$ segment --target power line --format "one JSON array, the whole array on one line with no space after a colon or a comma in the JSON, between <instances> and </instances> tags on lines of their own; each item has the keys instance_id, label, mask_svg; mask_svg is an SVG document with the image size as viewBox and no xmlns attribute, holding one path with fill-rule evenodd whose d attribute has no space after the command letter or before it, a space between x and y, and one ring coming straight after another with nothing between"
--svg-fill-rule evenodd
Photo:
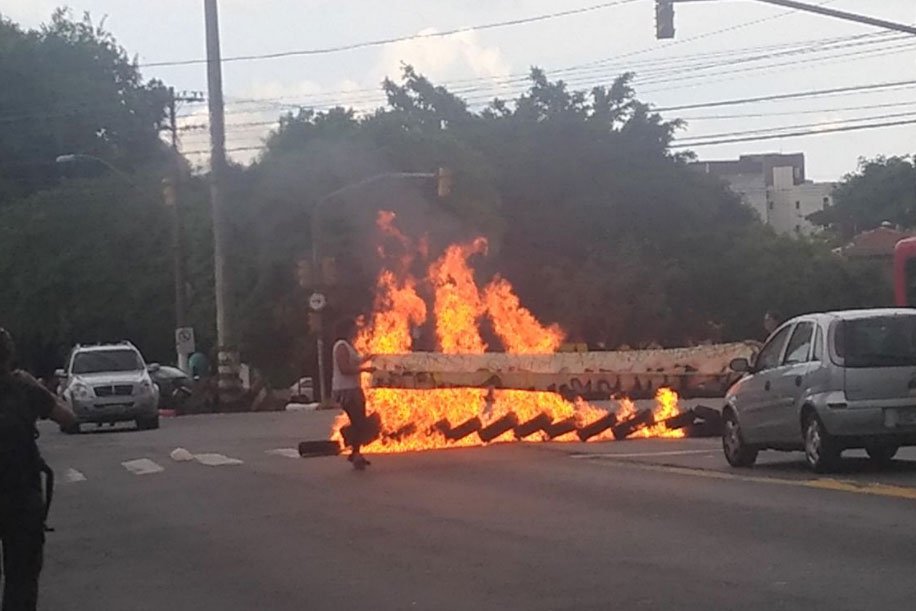
<instances>
[{"instance_id":1,"label":"power line","mask_svg":"<svg viewBox=\"0 0 916 611\"><path fill-rule=\"evenodd\" d=\"M740 70L727 70L698 75L692 74L677 77L687 69L692 72L733 65L742 61L761 61L775 55L709 63L702 65L683 65L650 72L647 81L639 73L634 82L637 86L659 82L669 83L689 79L707 79L718 75L736 73L746 74L755 71L767 70L786 65L798 65L795 61L747 67ZM283 98L265 98L258 101L250 101L257 106L230 111L229 114L253 114L273 108L332 107L343 105L384 104L385 98L380 92L375 95L335 99L328 94L316 94L305 99L283 103L271 101ZM863 42L839 46L827 47L822 46L794 49L777 55L794 54L832 53L830 56L811 59L801 69L812 63L819 62L837 61L851 55L857 59L861 59L894 53L903 48L913 48L912 43L894 46L887 49L879 49L864 53L860 51L855 53L835 54L836 50L859 45ZM528 88L514 88L508 83L491 87L472 87L461 89L450 88L450 92L461 97L470 104L492 100L496 96L502 95L514 97L524 92ZM595 76L585 77L563 81L572 88L595 84ZM643 90L642 93L668 91L675 88L667 88ZM607 78L616 78L619 74L614 73ZM354 95L359 91L375 91L373 90L354 90ZM481 92L475 96L466 95L475 92ZM548 73L554 76L555 70Z\"/></svg>"},{"instance_id":2,"label":"power line","mask_svg":"<svg viewBox=\"0 0 916 611\"><path fill-rule=\"evenodd\" d=\"M736 143L762 141L794 137L802 137L833 133L857 131L916 124L916 119L911 119L872 124L833 127L789 132L777 134L717 139L698 141L676 141L669 146L673 149Z\"/></svg>"},{"instance_id":3,"label":"power line","mask_svg":"<svg viewBox=\"0 0 916 611\"><path fill-rule=\"evenodd\" d=\"M810 129L814 129L826 126L843 124L843 125L859 123L866 121L897 119L904 117L912 117L916 115L916 111L912 111L885 114L883 115L848 118L838 121L802 124L798 125L787 125L775 127L763 128L755 128L738 131L692 136L678 139L679 142L699 140L704 140L712 138L716 139L729 137L751 135L762 135L781 132L787 130Z\"/></svg>"},{"instance_id":4,"label":"power line","mask_svg":"<svg viewBox=\"0 0 916 611\"><path fill-rule=\"evenodd\" d=\"M851 106L835 108L822 108L811 110L798 110L763 113L732 114L728 115L688 116L679 118L684 121L724 120L728 120L752 118L765 118L783 116L789 116L815 114L823 114L835 112L843 112L861 110L868 110L906 106L916 106L916 100L909 100L909 101L867 105Z\"/></svg>"},{"instance_id":5,"label":"power line","mask_svg":"<svg viewBox=\"0 0 916 611\"><path fill-rule=\"evenodd\" d=\"M868 91L893 88L916 86L916 80L907 80L835 88L818 90L813 90L783 94L734 99L675 106L655 108L654 112L666 112L737 105L752 103L804 98L845 93Z\"/></svg>"},{"instance_id":6,"label":"power line","mask_svg":"<svg viewBox=\"0 0 916 611\"><path fill-rule=\"evenodd\" d=\"M262 54L242 55L222 58L222 63L272 59L296 56L315 56L386 45L406 41L446 37L465 32L486 30L521 25L587 13L632 3L640 0L617 0L580 8L561 11L529 17L464 27L444 31L374 40L322 48L295 50ZM206 59L152 62L140 64L140 67L164 67L206 64Z\"/></svg>"}]
</instances>

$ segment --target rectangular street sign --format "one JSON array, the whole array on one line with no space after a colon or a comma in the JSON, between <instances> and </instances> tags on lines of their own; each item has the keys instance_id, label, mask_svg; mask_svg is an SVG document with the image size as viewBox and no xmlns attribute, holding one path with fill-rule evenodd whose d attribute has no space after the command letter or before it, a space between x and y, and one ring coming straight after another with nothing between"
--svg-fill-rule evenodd
<instances>
[{"instance_id":1,"label":"rectangular street sign","mask_svg":"<svg viewBox=\"0 0 916 611\"><path fill-rule=\"evenodd\" d=\"M175 332L176 350L179 354L190 355L196 351L194 328L190 327L183 327L181 328L177 328Z\"/></svg>"}]
</instances>

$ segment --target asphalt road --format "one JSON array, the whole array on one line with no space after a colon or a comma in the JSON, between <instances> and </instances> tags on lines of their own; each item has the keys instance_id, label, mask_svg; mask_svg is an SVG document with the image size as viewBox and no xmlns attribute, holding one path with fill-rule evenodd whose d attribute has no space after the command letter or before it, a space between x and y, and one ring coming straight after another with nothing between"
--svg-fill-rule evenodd
<instances>
[{"instance_id":1,"label":"asphalt road","mask_svg":"<svg viewBox=\"0 0 916 611\"><path fill-rule=\"evenodd\" d=\"M749 471L728 470L714 440L648 441L597 444L519 445L377 457L368 472L353 472L342 458L303 459L286 456L301 438L322 438L331 419L327 413L281 413L190 417L166 420L159 431L94 433L69 438L46 426L41 441L59 479L46 553L41 609L52 610L133 611L372 610L799 609L908 609L916 598L916 453L910 451L887 472L877 472L864 460L851 459L841 475L817 479L804 470L799 455L764 454L759 467ZM177 462L169 454L181 446L200 460Z\"/></svg>"}]
</instances>

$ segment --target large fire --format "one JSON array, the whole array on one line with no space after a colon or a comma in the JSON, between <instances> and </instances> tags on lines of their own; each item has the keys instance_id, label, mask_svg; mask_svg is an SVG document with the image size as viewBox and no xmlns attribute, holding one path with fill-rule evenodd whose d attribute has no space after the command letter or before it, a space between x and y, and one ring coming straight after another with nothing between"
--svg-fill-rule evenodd
<instances>
[{"instance_id":1,"label":"large fire","mask_svg":"<svg viewBox=\"0 0 916 611\"><path fill-rule=\"evenodd\" d=\"M387 241L397 246L397 255L380 245L379 253L386 262L378 277L373 315L362 322L355 345L362 354L404 354L413 350L413 330L424 324L432 311L439 352L450 354L482 354L489 348L481 334L481 322L485 317L507 353L546 354L555 352L566 337L559 325L544 326L523 306L508 280L497 276L480 292L468 259L487 252L487 241L483 238L449 246L439 258L427 266L425 280L434 296L431 309L416 290L420 282L408 271L417 253L425 259L427 250L425 239L415 246L394 226L395 216L390 212L381 212L377 223ZM362 376L369 411L380 414L383 434L362 450L371 454L472 446L508 441L554 441L607 440L615 438L612 428L599 426L612 413L580 399L571 402L553 392L474 388L449 388L426 390L371 387L371 375ZM679 414L677 394L672 389L659 389L654 410L646 424L636 425L627 437L683 437L682 429L668 430L663 420ZM628 398L616 400L616 423L638 415L636 406ZM349 423L346 415L340 415L333 426L332 439L341 440L341 428ZM601 431L593 435L582 432L597 422Z\"/></svg>"}]
</instances>

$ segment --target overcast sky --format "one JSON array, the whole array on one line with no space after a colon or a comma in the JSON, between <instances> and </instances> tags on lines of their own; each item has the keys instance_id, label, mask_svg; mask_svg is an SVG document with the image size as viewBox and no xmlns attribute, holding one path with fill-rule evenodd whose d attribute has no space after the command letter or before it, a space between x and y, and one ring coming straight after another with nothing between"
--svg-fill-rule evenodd
<instances>
[{"instance_id":1,"label":"overcast sky","mask_svg":"<svg viewBox=\"0 0 916 611\"><path fill-rule=\"evenodd\" d=\"M377 86L385 75L395 76L404 61L436 81L462 91L477 106L497 94L510 95L524 85L513 78L535 64L558 74L580 89L611 82L622 70L636 71L638 97L661 108L722 100L916 79L916 37L886 34L874 28L801 13L748 0L718 0L676 6L676 41L655 41L653 0L632 0L625 5L518 25L402 42L330 54L227 63L224 68L229 148L258 145L269 125L249 125L274 119L288 103L322 108L338 103L369 110L384 101ZM395 3L372 0L221 0L220 9L223 57L320 48L455 29L604 4L599 0L571 0L562 3L544 0L401 0ZM789 126L806 131L849 125L850 120L868 118L883 122L916 120L916 86L664 113L691 119L680 139ZM202 0L69 0L76 15L86 11L106 26L141 64L203 58L205 49ZM760 152L805 152L810 179L833 180L855 169L859 156L900 155L916 151L915 124L869 130L700 147L694 149L701 159L719 159ZM906 23L916 23L916 0L833 0L828 6ZM2 15L29 28L40 26L60 3L52 0L3 0ZM205 66L143 67L144 77L157 77L178 90L206 90ZM182 137L187 152L206 148L206 131L190 129ZM206 123L205 108L188 104L181 110L185 126ZM820 47L790 55L791 45L815 41ZM753 55L770 57L736 63Z\"/></svg>"}]
</instances>

